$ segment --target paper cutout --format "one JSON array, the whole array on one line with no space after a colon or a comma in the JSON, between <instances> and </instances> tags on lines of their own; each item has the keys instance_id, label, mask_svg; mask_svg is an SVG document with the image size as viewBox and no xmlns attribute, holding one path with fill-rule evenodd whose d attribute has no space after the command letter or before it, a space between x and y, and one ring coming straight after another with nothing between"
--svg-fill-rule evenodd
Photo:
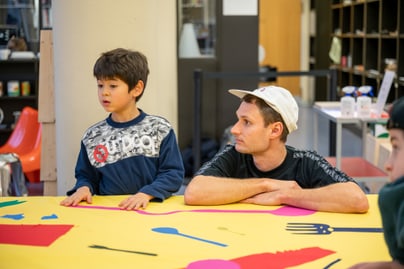
<instances>
[{"instance_id":1,"label":"paper cutout","mask_svg":"<svg viewBox=\"0 0 404 269\"><path fill-rule=\"evenodd\" d=\"M238 232L237 232L229 229L229 228L221 226L219 226L218 229L223 231L227 231L231 233L240 235L244 236L246 234Z\"/></svg>"},{"instance_id":2,"label":"paper cutout","mask_svg":"<svg viewBox=\"0 0 404 269\"><path fill-rule=\"evenodd\" d=\"M340 261L341 261L340 257L339 259L337 259L330 263L326 266L325 265L324 269L328 269L329 268Z\"/></svg>"},{"instance_id":3,"label":"paper cutout","mask_svg":"<svg viewBox=\"0 0 404 269\"><path fill-rule=\"evenodd\" d=\"M236 269L240 268L245 269L265 269L269 268L274 269L282 269L300 265L316 260L335 253L334 251L320 248L318 247L312 247L310 248L306 248L281 252L271 253L264 253L254 254L233 259L228 261L211 259L196 261L189 264L185 269L215 268L226 269ZM238 265L240 267L234 267L234 263Z\"/></svg>"},{"instance_id":4,"label":"paper cutout","mask_svg":"<svg viewBox=\"0 0 404 269\"><path fill-rule=\"evenodd\" d=\"M0 202L0 208L3 207L15 205L17 205L21 203L25 203L26 201L13 200L11 201Z\"/></svg>"},{"instance_id":5,"label":"paper cutout","mask_svg":"<svg viewBox=\"0 0 404 269\"><path fill-rule=\"evenodd\" d=\"M61 236L68 232L74 225L63 225L55 224L47 225L35 224L31 225L27 224L22 224L18 225L12 224L0 224L0 243L3 244L30 245L28 246L49 246L56 240Z\"/></svg>"},{"instance_id":6,"label":"paper cutout","mask_svg":"<svg viewBox=\"0 0 404 269\"><path fill-rule=\"evenodd\" d=\"M16 220L20 220L24 218L24 214L22 213L18 214L7 214L0 217L5 218L7 218Z\"/></svg>"},{"instance_id":7,"label":"paper cutout","mask_svg":"<svg viewBox=\"0 0 404 269\"><path fill-rule=\"evenodd\" d=\"M58 216L56 214L52 214L50 215L41 217L41 220L58 219Z\"/></svg>"},{"instance_id":8,"label":"paper cutout","mask_svg":"<svg viewBox=\"0 0 404 269\"><path fill-rule=\"evenodd\" d=\"M98 249L108 250L124 252L127 253L138 254L152 256L157 256L157 254L155 253L144 252L129 250L122 249L112 248L106 246L100 245L90 245L89 248Z\"/></svg>"},{"instance_id":9,"label":"paper cutout","mask_svg":"<svg viewBox=\"0 0 404 269\"><path fill-rule=\"evenodd\" d=\"M223 247L227 247L227 245L219 242L214 241L201 238L193 236L179 232L176 228L172 227L154 227L156 228L152 228L152 231L165 234L176 235L184 237L191 239L200 241L216 245Z\"/></svg>"},{"instance_id":10,"label":"paper cutout","mask_svg":"<svg viewBox=\"0 0 404 269\"><path fill-rule=\"evenodd\" d=\"M300 208L288 206L284 206L274 210L236 210L228 209L230 210L220 209L206 209L184 210L177 210L165 212L152 212L141 210L136 210L135 212L140 214L147 215L168 215L178 213L194 212L201 213L241 213L252 214L250 213L259 214L265 214L267 213L280 216L305 216L310 215L315 213L316 211ZM92 206L80 205L76 206L76 208L98 209L111 210L123 210L118 207L93 206Z\"/></svg>"},{"instance_id":11,"label":"paper cutout","mask_svg":"<svg viewBox=\"0 0 404 269\"><path fill-rule=\"evenodd\" d=\"M189 264L186 268L187 269L208 269L206 268L213 269L241 269L240 265L232 261L216 259L212 259L210 260L205 260L193 262Z\"/></svg>"}]
</instances>

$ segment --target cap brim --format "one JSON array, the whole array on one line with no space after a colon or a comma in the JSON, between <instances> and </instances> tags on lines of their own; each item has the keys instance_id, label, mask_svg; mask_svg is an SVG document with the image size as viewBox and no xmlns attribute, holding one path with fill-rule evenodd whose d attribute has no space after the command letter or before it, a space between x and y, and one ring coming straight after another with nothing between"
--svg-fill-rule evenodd
<instances>
[{"instance_id":1,"label":"cap brim","mask_svg":"<svg viewBox=\"0 0 404 269\"><path fill-rule=\"evenodd\" d=\"M243 90L235 89L231 89L229 90L228 91L228 92L240 98L243 98L245 95L250 94L256 96L252 91Z\"/></svg>"}]
</instances>

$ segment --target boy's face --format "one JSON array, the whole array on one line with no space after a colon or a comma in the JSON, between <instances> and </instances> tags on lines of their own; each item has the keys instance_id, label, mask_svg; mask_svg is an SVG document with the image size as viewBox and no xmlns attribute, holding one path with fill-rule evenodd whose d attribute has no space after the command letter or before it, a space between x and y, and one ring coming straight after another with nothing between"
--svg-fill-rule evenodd
<instances>
[{"instance_id":1,"label":"boy's face","mask_svg":"<svg viewBox=\"0 0 404 269\"><path fill-rule=\"evenodd\" d=\"M390 181L395 181L400 177L404 176L404 164L403 166L404 158L404 130L394 128L389 130L390 135L390 139L392 147L392 151L388 159L385 164L385 168L388 173L390 177Z\"/></svg>"},{"instance_id":2,"label":"boy's face","mask_svg":"<svg viewBox=\"0 0 404 269\"><path fill-rule=\"evenodd\" d=\"M130 119L131 114L133 113L133 109L136 109L136 105L135 98L144 90L140 82L129 92L128 86L125 82L117 78L113 79L101 79L97 80L98 90L98 94L99 102L107 112L111 112L114 120L125 120Z\"/></svg>"}]
</instances>

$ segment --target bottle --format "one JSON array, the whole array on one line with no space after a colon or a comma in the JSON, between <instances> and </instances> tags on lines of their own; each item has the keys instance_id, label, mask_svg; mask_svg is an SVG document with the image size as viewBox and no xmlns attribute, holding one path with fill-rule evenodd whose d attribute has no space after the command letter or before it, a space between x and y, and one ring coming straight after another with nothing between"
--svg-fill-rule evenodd
<instances>
[{"instance_id":1,"label":"bottle","mask_svg":"<svg viewBox=\"0 0 404 269\"><path fill-rule=\"evenodd\" d=\"M355 91L356 88L353 86L346 86L342 88L342 91L346 94L340 100L341 116L344 117L354 117L355 109L355 100L353 96L352 95Z\"/></svg>"},{"instance_id":2,"label":"bottle","mask_svg":"<svg viewBox=\"0 0 404 269\"><path fill-rule=\"evenodd\" d=\"M372 101L370 96L368 95L372 95L372 87L370 86L362 86L357 89L360 94L361 95L357 97L357 109L358 117L365 118L370 118L371 116L371 105Z\"/></svg>"}]
</instances>

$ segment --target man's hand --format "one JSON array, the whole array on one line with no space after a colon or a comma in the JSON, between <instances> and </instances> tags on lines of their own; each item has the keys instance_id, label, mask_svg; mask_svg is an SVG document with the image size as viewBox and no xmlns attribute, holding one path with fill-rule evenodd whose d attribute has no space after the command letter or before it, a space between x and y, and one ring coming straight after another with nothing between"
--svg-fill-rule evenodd
<instances>
[{"instance_id":1,"label":"man's hand","mask_svg":"<svg viewBox=\"0 0 404 269\"><path fill-rule=\"evenodd\" d=\"M239 202L243 203L247 203L260 205L275 206L281 205L283 202L284 193L293 190L297 190L302 188L294 181L288 181L269 179L267 181L269 185L268 186L269 191L257 194L248 198L244 199Z\"/></svg>"},{"instance_id":2,"label":"man's hand","mask_svg":"<svg viewBox=\"0 0 404 269\"><path fill-rule=\"evenodd\" d=\"M79 188L78 188L75 193L74 193L70 196L66 198L62 201L61 200L60 205L65 206L77 206L80 202L84 200L88 203L91 204L92 202L92 196L90 191L88 187L84 186Z\"/></svg>"},{"instance_id":3,"label":"man's hand","mask_svg":"<svg viewBox=\"0 0 404 269\"><path fill-rule=\"evenodd\" d=\"M152 198L154 198L153 196L143 193L139 192L127 198L120 203L119 206L122 209L128 210L132 210L145 209Z\"/></svg>"}]
</instances>

